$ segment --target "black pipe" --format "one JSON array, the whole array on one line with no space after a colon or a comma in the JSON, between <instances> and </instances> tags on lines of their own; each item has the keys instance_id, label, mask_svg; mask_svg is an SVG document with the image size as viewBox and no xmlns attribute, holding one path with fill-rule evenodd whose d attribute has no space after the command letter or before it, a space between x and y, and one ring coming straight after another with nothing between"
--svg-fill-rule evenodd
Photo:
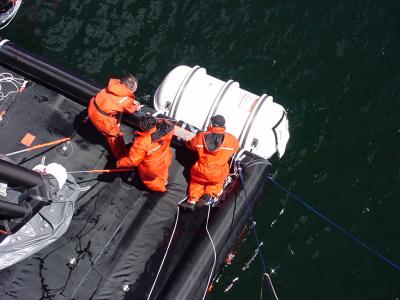
<instances>
[{"instance_id":1,"label":"black pipe","mask_svg":"<svg viewBox=\"0 0 400 300\"><path fill-rule=\"evenodd\" d=\"M42 184L42 179L41 175L34 171L0 159L0 180L7 182L11 186L21 186L29 188Z\"/></svg>"},{"instance_id":2,"label":"black pipe","mask_svg":"<svg viewBox=\"0 0 400 300\"><path fill-rule=\"evenodd\" d=\"M97 83L72 73L59 66L48 62L44 59L31 53L28 51L19 47L13 43L7 40L2 40L0 37L0 63L5 66L27 77L68 97L81 104L86 106L91 98L92 97L99 92L102 87Z\"/></svg>"},{"instance_id":3,"label":"black pipe","mask_svg":"<svg viewBox=\"0 0 400 300\"><path fill-rule=\"evenodd\" d=\"M5 202L0 204L0 210L2 210L2 205L7 210L0 213L0 220L4 220L0 224L0 229L5 231L9 234L13 234L15 233L43 208L43 206L50 204L49 193L48 189L50 184L50 180L57 180L54 178L50 179L44 176L41 184L27 190L22 194L23 200L18 204L9 203Z\"/></svg>"},{"instance_id":4,"label":"black pipe","mask_svg":"<svg viewBox=\"0 0 400 300\"><path fill-rule=\"evenodd\" d=\"M25 216L27 211L25 207L21 205L15 204L10 202L2 201L0 199L0 219L6 219L21 218Z\"/></svg>"},{"instance_id":5,"label":"black pipe","mask_svg":"<svg viewBox=\"0 0 400 300\"><path fill-rule=\"evenodd\" d=\"M6 182L10 186L21 186L29 189L27 193L26 199L19 204L9 203L11 202L0 201L0 220L4 220L0 225L0 229L4 230L11 234L16 232L32 218L42 207L48 203L45 199L41 200L36 199L35 195L39 196L46 195L44 181L43 177L39 173L15 164L0 159L0 180Z\"/></svg>"},{"instance_id":6,"label":"black pipe","mask_svg":"<svg viewBox=\"0 0 400 300\"><path fill-rule=\"evenodd\" d=\"M0 229L7 231L8 234L14 234L30 220L34 216L41 210L44 206L49 204L49 202L35 199L29 197L24 201L20 205L24 211L24 215L19 218L13 218L5 217L1 219L5 219L0 226Z\"/></svg>"}]
</instances>

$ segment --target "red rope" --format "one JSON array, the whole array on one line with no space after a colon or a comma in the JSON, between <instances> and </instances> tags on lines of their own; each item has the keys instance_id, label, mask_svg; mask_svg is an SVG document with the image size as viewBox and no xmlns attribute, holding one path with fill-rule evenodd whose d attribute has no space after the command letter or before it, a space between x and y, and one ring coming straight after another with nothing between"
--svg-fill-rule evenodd
<instances>
[{"instance_id":1,"label":"red rope","mask_svg":"<svg viewBox=\"0 0 400 300\"><path fill-rule=\"evenodd\" d=\"M8 235L8 232L1 230L0 231L1 234Z\"/></svg>"}]
</instances>

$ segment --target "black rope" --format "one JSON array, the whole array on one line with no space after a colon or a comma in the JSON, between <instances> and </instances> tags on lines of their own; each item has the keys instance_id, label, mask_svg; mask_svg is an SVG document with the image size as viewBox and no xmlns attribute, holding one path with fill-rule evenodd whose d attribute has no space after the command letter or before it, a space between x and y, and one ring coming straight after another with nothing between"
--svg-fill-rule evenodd
<instances>
[{"instance_id":1,"label":"black rope","mask_svg":"<svg viewBox=\"0 0 400 300\"><path fill-rule=\"evenodd\" d=\"M278 183L271 177L269 175L268 179L277 187L288 194L292 198L298 202L317 215L325 221L340 231L354 241L373 254L399 271L400 271L400 266L374 249L358 238L346 230L341 226L334 222L307 203L299 197L292 193L287 189Z\"/></svg>"}]
</instances>

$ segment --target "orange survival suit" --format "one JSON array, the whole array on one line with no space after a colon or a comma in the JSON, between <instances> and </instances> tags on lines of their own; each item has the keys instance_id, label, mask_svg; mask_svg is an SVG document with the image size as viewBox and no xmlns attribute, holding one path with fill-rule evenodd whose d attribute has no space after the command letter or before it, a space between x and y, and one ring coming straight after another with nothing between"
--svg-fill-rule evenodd
<instances>
[{"instance_id":1,"label":"orange survival suit","mask_svg":"<svg viewBox=\"0 0 400 300\"><path fill-rule=\"evenodd\" d=\"M128 152L123 137L123 133L120 127L120 120L118 120L121 113L134 113L140 109L140 104L135 100L135 96L131 90L123 83L118 79L110 79L107 87L99 92L96 96L91 99L88 109L88 114L91 121L98 130L105 136L114 157L118 159L123 156Z\"/></svg>"},{"instance_id":2,"label":"orange survival suit","mask_svg":"<svg viewBox=\"0 0 400 300\"><path fill-rule=\"evenodd\" d=\"M158 120L156 126L147 131L137 131L131 148L128 155L118 160L117 167L138 167L140 177L144 184L151 190L159 192L164 192L167 190L166 185L168 181L168 170L172 160L172 153L170 148L170 144L173 134L174 125L166 120Z\"/></svg>"},{"instance_id":3,"label":"orange survival suit","mask_svg":"<svg viewBox=\"0 0 400 300\"><path fill-rule=\"evenodd\" d=\"M214 197L218 197L223 188L224 182L229 173L229 166L228 162L234 153L236 153L239 147L239 142L233 135L226 132L224 127L219 127L209 126L207 132L200 132L192 139L187 142L187 146L198 154L198 161L192 166L190 175L189 196L188 203L195 203L199 201L200 197L207 194Z\"/></svg>"}]
</instances>

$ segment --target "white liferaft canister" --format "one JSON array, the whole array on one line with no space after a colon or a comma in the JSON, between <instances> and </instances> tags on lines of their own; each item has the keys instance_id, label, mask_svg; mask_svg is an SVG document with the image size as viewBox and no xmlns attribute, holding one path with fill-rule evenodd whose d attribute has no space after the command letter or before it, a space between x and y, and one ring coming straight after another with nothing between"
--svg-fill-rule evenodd
<instances>
[{"instance_id":1,"label":"white liferaft canister","mask_svg":"<svg viewBox=\"0 0 400 300\"><path fill-rule=\"evenodd\" d=\"M198 66L191 68L187 66L178 66L167 75L156 91L154 98L154 106L157 111L177 120L181 120L193 125L202 130L206 130L211 117L218 114L223 115L226 120L226 131L236 136L239 140L241 149L250 151L264 158L269 158L277 151L280 157L284 154L289 137L288 122L286 112L282 106L273 102L272 96L264 95L258 96L240 88L239 83L230 80L225 82L208 75L205 69Z\"/></svg>"}]
</instances>

